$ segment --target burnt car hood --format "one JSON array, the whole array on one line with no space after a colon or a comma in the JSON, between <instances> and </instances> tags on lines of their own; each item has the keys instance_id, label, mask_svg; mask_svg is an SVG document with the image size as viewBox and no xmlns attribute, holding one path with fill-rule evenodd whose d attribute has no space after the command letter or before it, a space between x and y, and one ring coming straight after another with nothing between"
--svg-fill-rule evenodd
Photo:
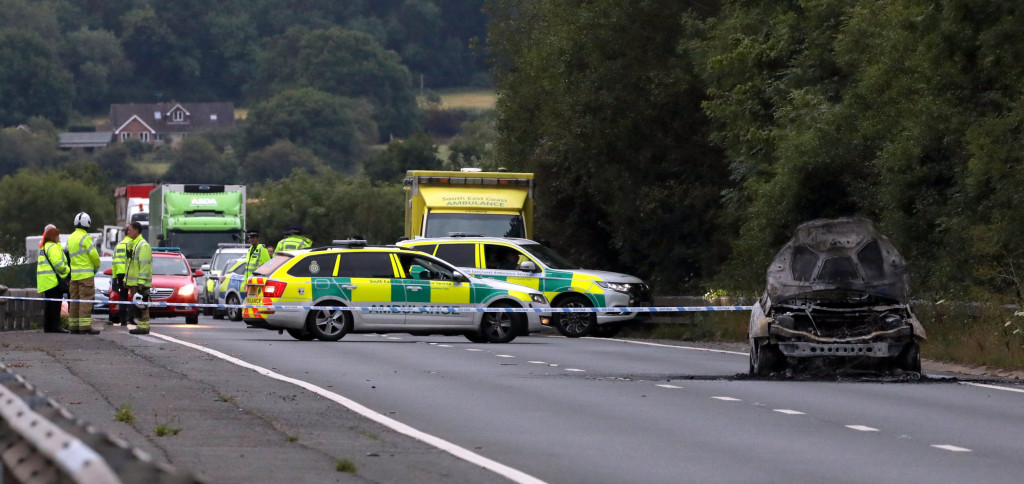
<instances>
[{"instance_id":1,"label":"burnt car hood","mask_svg":"<svg viewBox=\"0 0 1024 484\"><path fill-rule=\"evenodd\" d=\"M889 239L879 233L869 219L856 217L814 220L799 225L793 236L777 254L767 271L767 295L773 303L793 302L802 298L815 299L838 297L842 299L860 294L868 295L899 304L907 304L909 300L908 278L904 260Z\"/></svg>"}]
</instances>

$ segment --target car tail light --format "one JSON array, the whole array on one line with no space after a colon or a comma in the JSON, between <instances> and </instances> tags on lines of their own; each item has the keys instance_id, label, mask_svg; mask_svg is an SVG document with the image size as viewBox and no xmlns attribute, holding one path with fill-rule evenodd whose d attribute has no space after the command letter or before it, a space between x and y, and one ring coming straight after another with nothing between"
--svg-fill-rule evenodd
<instances>
[{"instance_id":1,"label":"car tail light","mask_svg":"<svg viewBox=\"0 0 1024 484\"><path fill-rule=\"evenodd\" d=\"M266 297L281 297L287 285L286 283L279 281L269 280L264 284L263 295Z\"/></svg>"}]
</instances>

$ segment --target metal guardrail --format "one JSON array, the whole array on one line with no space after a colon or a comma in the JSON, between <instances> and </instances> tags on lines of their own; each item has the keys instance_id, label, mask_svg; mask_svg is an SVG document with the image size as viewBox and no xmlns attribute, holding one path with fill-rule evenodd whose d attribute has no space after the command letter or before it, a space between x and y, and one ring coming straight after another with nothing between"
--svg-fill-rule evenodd
<instances>
[{"instance_id":1,"label":"metal guardrail","mask_svg":"<svg viewBox=\"0 0 1024 484\"><path fill-rule=\"evenodd\" d=\"M27 484L63 482L81 484L110 484L128 482L191 484L200 482L190 474L155 460L147 453L110 434L98 432L95 427L75 417L55 401L45 396L22 377L13 373L4 364L0 365L0 482L7 484Z\"/></svg>"}]
</instances>

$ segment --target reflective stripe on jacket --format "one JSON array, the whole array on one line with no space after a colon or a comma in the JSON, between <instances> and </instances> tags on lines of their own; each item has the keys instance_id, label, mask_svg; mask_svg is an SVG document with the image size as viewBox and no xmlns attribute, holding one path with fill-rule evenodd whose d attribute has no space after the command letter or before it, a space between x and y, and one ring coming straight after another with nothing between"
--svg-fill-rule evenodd
<instances>
[{"instance_id":1,"label":"reflective stripe on jacket","mask_svg":"<svg viewBox=\"0 0 1024 484\"><path fill-rule=\"evenodd\" d=\"M128 248L133 239L126 236L116 245L112 261L112 273L114 276L123 275L126 273L127 259L127 254Z\"/></svg>"},{"instance_id":2,"label":"reflective stripe on jacket","mask_svg":"<svg viewBox=\"0 0 1024 484\"><path fill-rule=\"evenodd\" d=\"M39 251L37 262L37 292L42 293L57 286L58 284L58 275L61 277L67 277L70 272L70 268L65 257L64 251L59 244L52 242L46 242L42 250Z\"/></svg>"},{"instance_id":3,"label":"reflective stripe on jacket","mask_svg":"<svg viewBox=\"0 0 1024 484\"><path fill-rule=\"evenodd\" d=\"M132 257L128 262L125 284L129 286L140 286L151 287L153 270L153 260L150 246L141 235L134 240L130 249L132 252Z\"/></svg>"},{"instance_id":4,"label":"reflective stripe on jacket","mask_svg":"<svg viewBox=\"0 0 1024 484\"><path fill-rule=\"evenodd\" d=\"M71 269L71 278L76 281L94 277L96 272L100 265L100 258L91 238L86 230L82 228L76 228L67 241L67 246Z\"/></svg>"}]
</instances>

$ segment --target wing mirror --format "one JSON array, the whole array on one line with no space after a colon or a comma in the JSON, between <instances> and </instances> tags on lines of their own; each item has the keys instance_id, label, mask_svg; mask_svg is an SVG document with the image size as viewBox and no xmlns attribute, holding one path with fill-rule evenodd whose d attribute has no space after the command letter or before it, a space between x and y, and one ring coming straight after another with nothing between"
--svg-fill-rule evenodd
<instances>
[{"instance_id":1,"label":"wing mirror","mask_svg":"<svg viewBox=\"0 0 1024 484\"><path fill-rule=\"evenodd\" d=\"M198 269L193 272L193 276L196 277L201 277L205 275L205 274L202 269Z\"/></svg>"},{"instance_id":2,"label":"wing mirror","mask_svg":"<svg viewBox=\"0 0 1024 484\"><path fill-rule=\"evenodd\" d=\"M523 262L519 266L519 270L527 272L538 272L538 269L535 263L528 260Z\"/></svg>"},{"instance_id":3,"label":"wing mirror","mask_svg":"<svg viewBox=\"0 0 1024 484\"><path fill-rule=\"evenodd\" d=\"M206 263L208 264L202 264L200 270L205 271L209 271L210 269L210 264Z\"/></svg>"}]
</instances>

